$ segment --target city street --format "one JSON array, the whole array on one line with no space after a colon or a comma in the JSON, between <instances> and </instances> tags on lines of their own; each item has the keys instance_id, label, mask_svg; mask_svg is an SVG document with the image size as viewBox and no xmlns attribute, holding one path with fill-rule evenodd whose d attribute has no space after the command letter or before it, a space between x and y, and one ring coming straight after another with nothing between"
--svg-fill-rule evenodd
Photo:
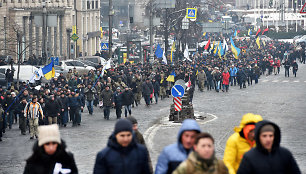
<instances>
[{"instance_id":1,"label":"city street","mask_svg":"<svg viewBox=\"0 0 306 174\"><path fill-rule=\"evenodd\" d=\"M292 72L290 70L290 77L285 79L283 67L280 75L261 76L259 83L240 90L238 86L231 86L228 93L209 91L200 92L196 89L193 102L195 114L199 116L206 116L205 120L199 120L202 131L211 133L214 137L217 156L222 159L227 138L234 132L233 128L239 125L241 119L244 114L249 112L259 114L265 119L271 120L280 126L282 134L281 145L287 148L292 152L298 163L302 173L306 173L306 149L304 145L306 139L305 135L306 91L306 66L299 64L299 70L296 78L292 76ZM94 107L94 113L91 117L88 113L86 108L82 116L82 122L80 127L72 127L70 122L66 128L60 128L62 138L67 142L68 150L73 153L80 173L83 174L92 173L97 152L106 146L107 140L113 129L116 118L114 110L111 113L111 119L107 121L103 119L103 110ZM169 109L172 102L172 97L161 101L157 104L152 104L148 109L144 104L143 99L140 106L132 108L132 115L138 120L139 126L139 130L143 133L155 168L155 165L159 154L165 146L177 141L177 134L180 124L174 123L168 121ZM13 174L22 173L25 165L25 161L31 154L34 140L30 140L29 133L25 136L21 135L16 123L11 130L7 130L3 137L3 142L0 142L0 174Z\"/></svg>"}]
</instances>

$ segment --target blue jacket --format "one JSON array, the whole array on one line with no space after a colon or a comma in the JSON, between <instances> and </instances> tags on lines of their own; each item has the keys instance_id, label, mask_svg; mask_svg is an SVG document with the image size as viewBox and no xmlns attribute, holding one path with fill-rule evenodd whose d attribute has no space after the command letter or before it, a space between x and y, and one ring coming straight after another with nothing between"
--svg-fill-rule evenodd
<instances>
[{"instance_id":1,"label":"blue jacket","mask_svg":"<svg viewBox=\"0 0 306 174\"><path fill-rule=\"evenodd\" d=\"M165 147L159 157L158 160L156 167L155 174L171 174L182 161L186 160L190 151L189 152L185 150L181 142L181 137L184 131L187 131L194 130L198 132L202 132L199 126L195 120L190 119L186 119L182 124L182 125L178 133L178 139L177 143L172 144Z\"/></svg>"},{"instance_id":2,"label":"blue jacket","mask_svg":"<svg viewBox=\"0 0 306 174\"><path fill-rule=\"evenodd\" d=\"M109 138L108 143L106 148L105 148L97 154L96 160L94 168L94 174L151 174L149 169L148 152L145 146L136 143L134 135L132 141L128 147L123 147L117 143L116 137L113 133Z\"/></svg>"},{"instance_id":3,"label":"blue jacket","mask_svg":"<svg viewBox=\"0 0 306 174\"><path fill-rule=\"evenodd\" d=\"M81 107L83 105L81 100L80 96L76 95L74 96L69 96L68 99L68 107Z\"/></svg>"},{"instance_id":4,"label":"blue jacket","mask_svg":"<svg viewBox=\"0 0 306 174\"><path fill-rule=\"evenodd\" d=\"M229 73L230 71L230 76L236 76L236 75L238 71L238 70L235 66L234 68L230 68Z\"/></svg>"}]
</instances>

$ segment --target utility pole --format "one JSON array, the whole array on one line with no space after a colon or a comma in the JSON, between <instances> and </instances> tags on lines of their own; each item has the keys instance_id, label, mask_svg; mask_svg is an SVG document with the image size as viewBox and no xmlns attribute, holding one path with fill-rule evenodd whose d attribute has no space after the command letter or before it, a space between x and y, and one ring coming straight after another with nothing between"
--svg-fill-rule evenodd
<instances>
[{"instance_id":1,"label":"utility pole","mask_svg":"<svg viewBox=\"0 0 306 174\"><path fill-rule=\"evenodd\" d=\"M77 12L78 14L77 8L77 4L76 6L77 1L75 0L74 0L74 4L75 14L75 34L77 34L77 14L78 16ZM75 47L74 50L74 54L75 54L73 58L76 59L78 56L77 41L76 39L74 42Z\"/></svg>"},{"instance_id":2,"label":"utility pole","mask_svg":"<svg viewBox=\"0 0 306 174\"><path fill-rule=\"evenodd\" d=\"M47 27L47 13L46 4L45 0L42 2L43 10L43 20L42 35L42 57L45 59L46 63L47 64L48 64L47 51L47 42L46 44L47 38L47 31L46 33Z\"/></svg>"},{"instance_id":3,"label":"utility pole","mask_svg":"<svg viewBox=\"0 0 306 174\"><path fill-rule=\"evenodd\" d=\"M112 30L113 20L112 22L113 18L113 14L114 12L113 8L113 4L112 0L109 0L109 59L113 58L112 57Z\"/></svg>"},{"instance_id":4,"label":"utility pole","mask_svg":"<svg viewBox=\"0 0 306 174\"><path fill-rule=\"evenodd\" d=\"M169 22L168 17L168 10L166 7L166 12L165 16L166 14L165 28L165 55L167 58L167 51L169 46L168 41L168 22L169 24L168 20Z\"/></svg>"},{"instance_id":5,"label":"utility pole","mask_svg":"<svg viewBox=\"0 0 306 174\"><path fill-rule=\"evenodd\" d=\"M152 0L150 2L150 20L149 18L150 26L150 61L153 60L154 56L153 49L153 4Z\"/></svg>"},{"instance_id":6,"label":"utility pole","mask_svg":"<svg viewBox=\"0 0 306 174\"><path fill-rule=\"evenodd\" d=\"M20 67L22 56L22 49L21 51L22 47L22 36L20 31L18 29L17 31L17 35L18 51L18 60L17 64L18 62L17 77L17 87L19 90L19 81Z\"/></svg>"}]
</instances>

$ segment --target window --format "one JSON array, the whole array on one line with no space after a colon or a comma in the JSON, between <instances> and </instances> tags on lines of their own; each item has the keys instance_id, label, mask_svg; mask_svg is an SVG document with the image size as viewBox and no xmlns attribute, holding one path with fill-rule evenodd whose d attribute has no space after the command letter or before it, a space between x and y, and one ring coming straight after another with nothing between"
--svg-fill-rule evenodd
<instances>
[{"instance_id":1,"label":"window","mask_svg":"<svg viewBox=\"0 0 306 174\"><path fill-rule=\"evenodd\" d=\"M96 1L96 8L98 9L99 8L98 1Z\"/></svg>"},{"instance_id":2,"label":"window","mask_svg":"<svg viewBox=\"0 0 306 174\"><path fill-rule=\"evenodd\" d=\"M91 2L87 1L87 9L90 9L90 3Z\"/></svg>"},{"instance_id":3,"label":"window","mask_svg":"<svg viewBox=\"0 0 306 174\"><path fill-rule=\"evenodd\" d=\"M94 9L95 8L94 3L94 1L92 1L92 9Z\"/></svg>"}]
</instances>

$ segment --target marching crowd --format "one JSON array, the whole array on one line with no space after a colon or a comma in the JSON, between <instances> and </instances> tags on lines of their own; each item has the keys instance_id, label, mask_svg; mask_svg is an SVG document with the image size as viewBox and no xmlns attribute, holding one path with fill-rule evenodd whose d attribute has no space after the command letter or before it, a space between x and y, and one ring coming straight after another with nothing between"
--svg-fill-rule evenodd
<instances>
[{"instance_id":1,"label":"marching crowd","mask_svg":"<svg viewBox=\"0 0 306 174\"><path fill-rule=\"evenodd\" d=\"M70 70L65 76L62 72L58 77L53 78L49 83L42 84L38 81L35 85L23 83L18 87L9 82L7 88L0 87L0 110L1 114L0 121L0 139L7 129L12 129L12 124L19 122L19 128L24 136L28 127L30 134L30 139L38 138L33 155L27 162L25 173L49 173L47 172L33 172L33 164L46 165L39 159L42 152L52 156L55 153L61 153L58 157L62 162L52 158L52 163L47 165L59 164L63 165L55 169L60 170L68 167L71 173L77 173L77 169L74 163L73 156L65 151L66 145L60 138L57 124L66 127L70 121L74 127L81 124L82 113L86 106L90 115L93 115L93 106L103 108L104 114L104 119L109 120L110 116L110 110L114 108L118 121L108 143L108 147L98 154L93 173L152 173L148 152L145 147L138 145L133 134L132 124L122 119L122 111L124 107L124 116L128 118L132 115L132 108L141 104L142 96L147 107L154 103L158 104L159 99L163 100L169 97L171 88L176 80L181 79L190 84L189 95L191 103L196 85L200 91L230 92L230 88L237 86L242 89L257 83L261 75L279 75L281 66L285 68L285 76L289 77L290 67L295 77L298 69L297 59L306 56L295 50L292 44L274 41L266 44L261 50L253 48L244 48L239 59L229 54L221 59L212 55L200 54L195 54L191 62L179 60L174 64L164 64L157 60L151 64L132 64L128 62L106 70L103 76L99 76L103 68L101 65L85 74L79 74L76 69ZM243 146L252 147L257 144L256 148L247 153L242 160L242 155L251 148L232 145L228 142L225 149L224 162L216 159L214 152L214 139L210 134L201 132L196 122L188 120L184 122L180 131L177 144L165 148L158 161L155 172L156 174L171 173L202 173L198 170L208 173L249 173L250 169L254 173L300 173L296 164L289 151L283 149L279 146L280 140L280 132L278 126L271 122L264 122L255 127L256 120L245 124L246 130L241 126L235 141L242 141ZM253 161L264 158L262 154L270 154L274 152L276 156L272 158L279 167L265 170L270 167ZM273 133L273 138L269 145L260 136L267 132ZM235 45L250 45L251 40L241 40ZM248 134L253 129L253 138L248 139ZM276 157L284 152L285 157L281 158ZM51 165L45 170L54 169ZM44 140L48 135L50 139ZM38 125L50 125L50 127ZM257 168L258 164L263 168ZM171 81L170 75L174 77ZM36 170L41 171L42 167ZM238 151L233 149L238 147ZM265 125L269 125L267 129ZM124 158L120 157L124 154Z\"/></svg>"}]
</instances>

